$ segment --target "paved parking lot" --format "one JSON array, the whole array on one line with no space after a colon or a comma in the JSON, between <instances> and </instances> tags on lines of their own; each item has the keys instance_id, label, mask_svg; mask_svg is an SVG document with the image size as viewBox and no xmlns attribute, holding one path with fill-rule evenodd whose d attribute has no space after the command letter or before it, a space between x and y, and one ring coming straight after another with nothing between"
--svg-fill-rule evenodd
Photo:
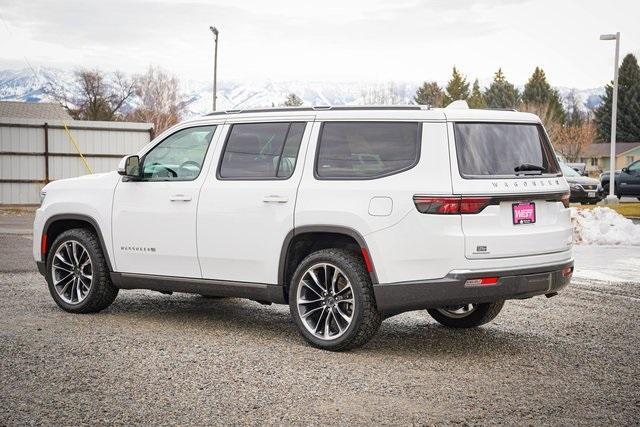
<instances>
[{"instance_id":1,"label":"paved parking lot","mask_svg":"<svg viewBox=\"0 0 640 427\"><path fill-rule=\"evenodd\" d=\"M183 294L165 295L143 291L122 291L111 308L94 315L70 315L58 309L48 294L44 279L38 275L31 257L31 237L22 233L30 227L30 217L0 216L0 424L103 424L107 423L184 424L494 424L637 424L640 413L640 294L637 275L612 283L581 277L558 297L509 302L494 322L477 330L453 331L439 326L423 312L408 313L386 320L377 336L366 347L346 353L328 353L308 347L299 336L285 306L265 306L232 298L214 300ZM590 269L599 257L592 247L587 258ZM618 248L617 256L638 257L638 251L626 253ZM579 269L582 250L576 251Z\"/></svg>"}]
</instances>

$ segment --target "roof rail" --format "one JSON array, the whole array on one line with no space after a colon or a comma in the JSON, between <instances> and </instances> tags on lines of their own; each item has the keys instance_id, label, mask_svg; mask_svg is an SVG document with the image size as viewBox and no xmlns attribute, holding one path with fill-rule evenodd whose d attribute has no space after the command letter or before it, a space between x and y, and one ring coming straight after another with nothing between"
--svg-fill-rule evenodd
<instances>
[{"instance_id":1,"label":"roof rail","mask_svg":"<svg viewBox=\"0 0 640 427\"><path fill-rule=\"evenodd\" d=\"M345 111L354 110L354 111L361 110L417 110L430 109L430 106L418 105L387 105L341 106L319 105L320 106L306 107L276 107L252 109L233 109L222 111L218 111L206 114L205 116L210 116L230 114L249 113L290 112L296 112L334 110L347 110Z\"/></svg>"}]
</instances>

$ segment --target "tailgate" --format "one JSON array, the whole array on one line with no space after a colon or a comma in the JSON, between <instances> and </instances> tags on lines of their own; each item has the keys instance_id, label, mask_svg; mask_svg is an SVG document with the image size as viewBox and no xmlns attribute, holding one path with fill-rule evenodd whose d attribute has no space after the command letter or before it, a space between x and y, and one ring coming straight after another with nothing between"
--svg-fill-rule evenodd
<instances>
[{"instance_id":1,"label":"tailgate","mask_svg":"<svg viewBox=\"0 0 640 427\"><path fill-rule=\"evenodd\" d=\"M525 198L515 198L499 200L485 208L482 212L472 215L462 215L462 228L465 238L465 256L470 259L498 258L544 254L568 250L572 243L572 230L569 210L564 207L563 203L554 196L542 197L533 196ZM514 204L519 205L532 206L535 211L535 222L514 223Z\"/></svg>"},{"instance_id":2,"label":"tailgate","mask_svg":"<svg viewBox=\"0 0 640 427\"><path fill-rule=\"evenodd\" d=\"M480 212L461 215L462 230L465 237L465 256L470 259L499 258L538 255L569 250L572 243L572 228L568 206L568 187L543 128L539 123L525 123L458 122L449 124L452 178L452 193L463 197L486 197L489 201Z\"/></svg>"}]
</instances>

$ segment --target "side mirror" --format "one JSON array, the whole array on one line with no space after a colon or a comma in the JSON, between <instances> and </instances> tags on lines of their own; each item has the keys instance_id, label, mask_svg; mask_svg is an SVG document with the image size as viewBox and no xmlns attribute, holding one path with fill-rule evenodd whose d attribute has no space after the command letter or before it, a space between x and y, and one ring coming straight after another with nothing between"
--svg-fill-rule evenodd
<instances>
[{"instance_id":1,"label":"side mirror","mask_svg":"<svg viewBox=\"0 0 640 427\"><path fill-rule=\"evenodd\" d=\"M128 155L121 159L117 170L118 174L135 179L140 178L141 174L140 165L140 160L138 155Z\"/></svg>"},{"instance_id":2,"label":"side mirror","mask_svg":"<svg viewBox=\"0 0 640 427\"><path fill-rule=\"evenodd\" d=\"M624 173L629 173L629 169L626 167L624 167L620 170Z\"/></svg>"}]
</instances>

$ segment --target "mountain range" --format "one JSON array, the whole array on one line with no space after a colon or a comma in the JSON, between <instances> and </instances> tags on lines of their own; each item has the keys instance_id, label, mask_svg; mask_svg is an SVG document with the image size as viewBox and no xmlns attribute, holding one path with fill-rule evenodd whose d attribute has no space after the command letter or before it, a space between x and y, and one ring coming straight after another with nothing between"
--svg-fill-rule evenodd
<instances>
[{"instance_id":1,"label":"mountain range","mask_svg":"<svg viewBox=\"0 0 640 427\"><path fill-rule=\"evenodd\" d=\"M218 110L266 107L282 105L289 94L294 93L302 99L305 105L359 105L382 104L411 104L417 88L422 82L397 81L384 83L367 82L275 81L268 80L256 81L240 81L226 80L218 83ZM34 69L8 69L0 70L0 100L10 101L39 102L53 100L43 89L49 84L54 84L70 92L74 90L74 75L73 71L54 68L39 67ZM187 105L187 116L191 117L208 113L212 108L212 83L192 80L183 80L180 85ZM565 102L571 91L575 94L581 109L588 112L600 105L604 91L604 87L585 89L556 87ZM126 108L133 108L137 102L134 98Z\"/></svg>"}]
</instances>

